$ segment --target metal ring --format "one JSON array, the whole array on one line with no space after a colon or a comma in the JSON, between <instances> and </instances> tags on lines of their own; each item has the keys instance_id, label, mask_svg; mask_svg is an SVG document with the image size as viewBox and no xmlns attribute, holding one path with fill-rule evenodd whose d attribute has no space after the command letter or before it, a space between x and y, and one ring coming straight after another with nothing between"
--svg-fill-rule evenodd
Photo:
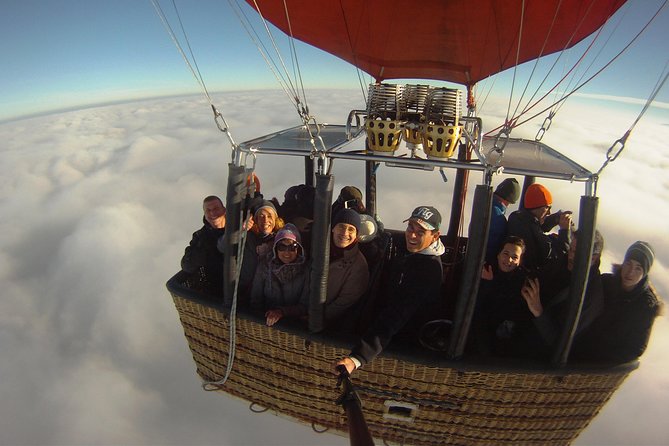
<instances>
[{"instance_id":1,"label":"metal ring","mask_svg":"<svg viewBox=\"0 0 669 446\"><path fill-rule=\"evenodd\" d=\"M269 410L269 408L267 407L260 406L260 405L254 402L252 402L249 406L249 410L254 413L263 413ZM256 406L256 405L261 408L259 409L254 409L254 406Z\"/></svg>"},{"instance_id":2,"label":"metal ring","mask_svg":"<svg viewBox=\"0 0 669 446\"><path fill-rule=\"evenodd\" d=\"M320 433L324 433L328 431L329 429L330 428L326 427L322 430L318 430L314 422L312 422L311 425L313 431L320 434Z\"/></svg>"}]
</instances>

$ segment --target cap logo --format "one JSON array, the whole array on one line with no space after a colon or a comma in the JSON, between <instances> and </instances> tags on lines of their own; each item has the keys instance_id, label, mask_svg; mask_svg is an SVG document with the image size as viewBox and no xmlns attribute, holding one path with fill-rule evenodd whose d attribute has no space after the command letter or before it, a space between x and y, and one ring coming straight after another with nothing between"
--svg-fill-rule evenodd
<instances>
[{"instance_id":1,"label":"cap logo","mask_svg":"<svg viewBox=\"0 0 669 446\"><path fill-rule=\"evenodd\" d=\"M430 209L425 207L421 207L414 212L413 216L424 220L428 220L435 214Z\"/></svg>"}]
</instances>

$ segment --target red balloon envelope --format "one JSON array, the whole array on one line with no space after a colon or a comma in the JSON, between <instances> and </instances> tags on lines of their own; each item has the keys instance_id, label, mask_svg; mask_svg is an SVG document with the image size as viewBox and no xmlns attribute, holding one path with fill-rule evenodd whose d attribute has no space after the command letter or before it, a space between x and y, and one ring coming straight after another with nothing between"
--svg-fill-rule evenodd
<instances>
[{"instance_id":1,"label":"red balloon envelope","mask_svg":"<svg viewBox=\"0 0 669 446\"><path fill-rule=\"evenodd\" d=\"M371 75L377 80L407 78L444 80L471 86L483 78L532 59L571 47L598 29L627 0L355 0L246 0L254 8L257 2L260 14L286 33L298 39L344 59Z\"/></svg>"}]
</instances>

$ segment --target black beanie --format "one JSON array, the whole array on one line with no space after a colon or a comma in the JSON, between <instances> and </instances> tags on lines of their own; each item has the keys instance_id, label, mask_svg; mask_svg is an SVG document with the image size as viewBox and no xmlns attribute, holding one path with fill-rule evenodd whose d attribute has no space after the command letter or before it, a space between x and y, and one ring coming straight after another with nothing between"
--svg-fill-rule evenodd
<instances>
[{"instance_id":1,"label":"black beanie","mask_svg":"<svg viewBox=\"0 0 669 446\"><path fill-rule=\"evenodd\" d=\"M356 229L356 234L360 232L361 224L361 219L359 214L355 211L351 209L342 209L337 213L332 221L332 225L333 229L338 223L343 223L353 225Z\"/></svg>"}]
</instances>

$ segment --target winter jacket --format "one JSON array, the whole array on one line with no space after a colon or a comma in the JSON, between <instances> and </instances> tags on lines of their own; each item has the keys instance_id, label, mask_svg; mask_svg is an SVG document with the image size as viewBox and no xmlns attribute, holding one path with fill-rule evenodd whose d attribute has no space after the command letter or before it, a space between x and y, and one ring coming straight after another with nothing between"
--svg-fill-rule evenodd
<instances>
[{"instance_id":1,"label":"winter jacket","mask_svg":"<svg viewBox=\"0 0 669 446\"><path fill-rule=\"evenodd\" d=\"M490 225L488 236L486 255L486 261L491 264L496 263L496 257L507 234L507 220L505 215L507 206L503 204L497 196L493 196Z\"/></svg>"},{"instance_id":2,"label":"winter jacket","mask_svg":"<svg viewBox=\"0 0 669 446\"><path fill-rule=\"evenodd\" d=\"M526 245L526 250L523 256L523 264L528 270L533 271L544 266L548 262L566 254L570 241L569 230L564 229L560 229L557 235L554 234L548 235L543 232L552 228L541 227L538 219L528 210L522 209L511 213L508 220L507 230L508 236L517 236L523 239Z\"/></svg>"},{"instance_id":3,"label":"winter jacket","mask_svg":"<svg viewBox=\"0 0 669 446\"><path fill-rule=\"evenodd\" d=\"M279 259L266 257L259 265L252 285L251 298L251 305L252 309L263 312L270 309L287 309L286 316L290 313L289 308L295 306L308 295L309 287L309 269L303 255L295 263L283 264Z\"/></svg>"},{"instance_id":4,"label":"winter jacket","mask_svg":"<svg viewBox=\"0 0 669 446\"><path fill-rule=\"evenodd\" d=\"M559 337L568 313L571 275L565 265L563 274L559 274L562 280L559 284L546 280L541 282L541 297L544 308L543 314L534 319L535 325L545 342L549 345L553 346ZM586 332L603 310L604 302L604 294L598 260L595 264L591 265L589 273L578 323L574 334L576 343L582 334ZM555 286L561 286L559 290L555 290Z\"/></svg>"},{"instance_id":5,"label":"winter jacket","mask_svg":"<svg viewBox=\"0 0 669 446\"><path fill-rule=\"evenodd\" d=\"M367 290L369 279L369 271L367 262L364 256L360 251L357 243L349 249L344 249L342 255L335 259L331 259L328 270L328 277L327 296L325 305L324 314L326 325L329 325L336 321L353 305L360 299Z\"/></svg>"},{"instance_id":6,"label":"winter jacket","mask_svg":"<svg viewBox=\"0 0 669 446\"><path fill-rule=\"evenodd\" d=\"M574 356L583 359L625 362L639 357L646 350L655 317L659 314L661 304L650 288L647 275L632 291L623 291L621 283L620 271L613 274L602 274L602 282L604 293L604 306L603 311L581 338L575 347Z\"/></svg>"},{"instance_id":7,"label":"winter jacket","mask_svg":"<svg viewBox=\"0 0 669 446\"><path fill-rule=\"evenodd\" d=\"M472 321L472 335L470 341L475 343L477 352L486 354L491 353L497 343L498 327L510 320L526 319L529 311L520 293L522 287L526 277L526 272L522 267L516 268L513 272L506 273L499 270L497 261L491 264L493 275L492 280L481 279L477 296L476 309Z\"/></svg>"},{"instance_id":8,"label":"winter jacket","mask_svg":"<svg viewBox=\"0 0 669 446\"><path fill-rule=\"evenodd\" d=\"M194 289L210 294L221 296L223 291L223 255L217 250L217 240L224 235L225 229L219 229L212 226L203 218L204 227L193 233L192 238L181 260L181 269L185 272L189 274L189 280Z\"/></svg>"},{"instance_id":9,"label":"winter jacket","mask_svg":"<svg viewBox=\"0 0 669 446\"><path fill-rule=\"evenodd\" d=\"M440 256L444 252L444 248L439 240L421 253L412 253L400 258L394 259L389 266L390 270L384 288L386 294L381 296L385 301L385 305L375 319L358 344L349 355L355 358L363 365L373 360L391 341L393 337L408 324L420 309L425 308L438 299L442 281L442 268Z\"/></svg>"}]
</instances>

